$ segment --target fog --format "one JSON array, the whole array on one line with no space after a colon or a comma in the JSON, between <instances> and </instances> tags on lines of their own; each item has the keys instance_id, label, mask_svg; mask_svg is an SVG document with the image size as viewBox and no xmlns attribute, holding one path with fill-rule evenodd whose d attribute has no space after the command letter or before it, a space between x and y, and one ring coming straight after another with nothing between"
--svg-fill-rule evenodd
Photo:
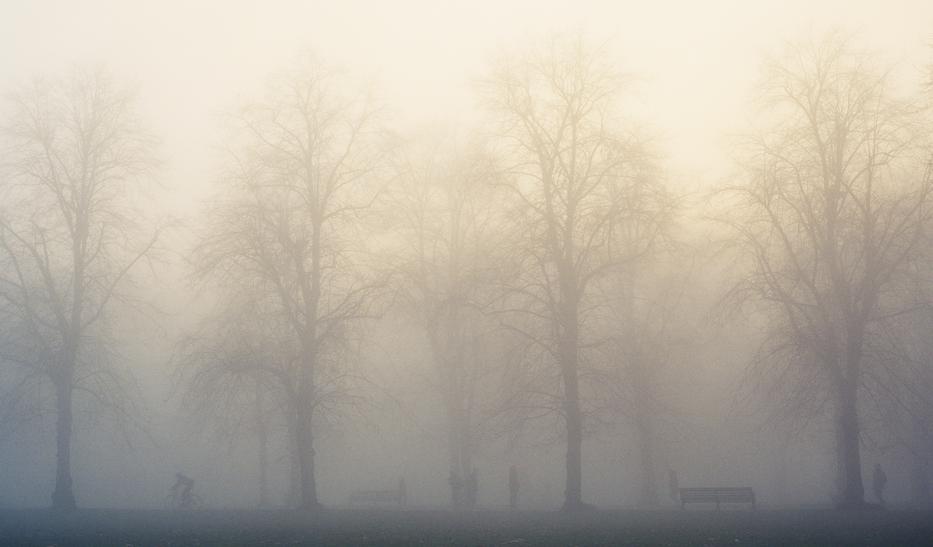
<instances>
[{"instance_id":1,"label":"fog","mask_svg":"<svg viewBox=\"0 0 933 547\"><path fill-rule=\"evenodd\" d=\"M933 454L931 254L933 4L926 2L509 2L5 2L0 9L0 297L0 508L247 509L395 508L399 490L407 508L466 510L652 509L681 507L685 488L751 487L757 507L929 507Z\"/></svg>"}]
</instances>

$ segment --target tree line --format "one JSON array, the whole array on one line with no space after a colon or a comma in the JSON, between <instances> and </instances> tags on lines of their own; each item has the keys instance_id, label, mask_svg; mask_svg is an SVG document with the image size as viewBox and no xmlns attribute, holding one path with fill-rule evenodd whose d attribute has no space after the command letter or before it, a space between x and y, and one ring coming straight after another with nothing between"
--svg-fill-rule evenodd
<instances>
[{"instance_id":1,"label":"tree line","mask_svg":"<svg viewBox=\"0 0 933 547\"><path fill-rule=\"evenodd\" d=\"M256 436L264 472L270 435L283 430L291 465L294 500L303 510L319 509L315 460L322 424L360 405L367 379L358 352L372 322L390 316L420 329L433 367L436 406L444 418L451 481L469 476L476 452L486 440L545 430L566 448L564 510L583 509L583 439L609 422L633 425L641 464L641 502L657 503L657 423L667 404L662 372L676 360L672 347L697 335L684 316L696 291L696 272L712 263L728 263L729 275L715 281L723 295L712 307L729 319L755 317L763 324L760 346L744 373L751 398L784 424L799 428L820 417L831 416L840 506L864 505L860 453L872 428L915 455L917 481L928 476L933 439L928 301L932 180L928 90L901 91L880 58L845 37L831 36L794 44L762 63L757 116L746 134L733 141L735 174L711 193L678 191L669 180L655 139L621 110L629 83L608 55L579 36L554 36L496 59L475 86L485 117L484 126L399 135L373 92L355 87L344 72L312 57L270 78L264 95L229 113L224 157L210 202L192 223L195 242L186 265L194 287L211 293L215 303L198 327L178 341L172 361L185 410L234 434ZM139 196L157 171L157 141L137 115L134 93L105 73L77 71L63 79L35 81L10 93L0 161L0 359L3 382L0 436L54 416L57 456L52 507L74 509L71 463L75 400L126 422L134 417L132 377L117 365L113 325L118 310L141 307L138 269L162 260L164 224L146 214Z\"/></svg>"}]
</instances>

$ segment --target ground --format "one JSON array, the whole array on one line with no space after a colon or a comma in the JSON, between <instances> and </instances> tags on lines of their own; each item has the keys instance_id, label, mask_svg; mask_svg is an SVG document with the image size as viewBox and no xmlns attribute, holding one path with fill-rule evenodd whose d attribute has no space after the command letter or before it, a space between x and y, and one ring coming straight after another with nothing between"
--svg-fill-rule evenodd
<instances>
[{"instance_id":1,"label":"ground","mask_svg":"<svg viewBox=\"0 0 933 547\"><path fill-rule=\"evenodd\" d=\"M443 510L366 510L330 509L311 515L290 511L208 511L186 512L88 509L65 515L43 510L0 510L0 545L291 545L295 544L342 545L732 545L933 545L933 514L907 510L840 512L829 510L698 510L621 511L601 510L577 514L542 512L475 511L459 514Z\"/></svg>"}]
</instances>

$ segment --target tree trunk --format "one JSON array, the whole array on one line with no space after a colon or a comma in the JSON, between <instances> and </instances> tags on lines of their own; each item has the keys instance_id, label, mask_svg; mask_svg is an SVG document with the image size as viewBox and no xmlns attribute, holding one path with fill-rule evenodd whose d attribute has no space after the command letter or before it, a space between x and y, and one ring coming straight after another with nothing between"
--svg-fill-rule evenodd
<instances>
[{"instance_id":1,"label":"tree trunk","mask_svg":"<svg viewBox=\"0 0 933 547\"><path fill-rule=\"evenodd\" d=\"M564 510L574 510L582 508L582 442L583 436L582 427L582 414L579 406L578 389L576 382L576 370L572 374L567 375L574 378L570 381L565 380L567 392L573 391L573 394L565 394L565 404L567 435L566 475Z\"/></svg>"},{"instance_id":2,"label":"tree trunk","mask_svg":"<svg viewBox=\"0 0 933 547\"><path fill-rule=\"evenodd\" d=\"M775 500L782 505L786 505L788 501L787 491L788 493L788 458L790 439L790 435L785 435L780 438L779 443L775 450L776 458L774 478L775 484L774 483Z\"/></svg>"},{"instance_id":3,"label":"tree trunk","mask_svg":"<svg viewBox=\"0 0 933 547\"><path fill-rule=\"evenodd\" d=\"M57 419L56 428L56 442L57 448L55 489L52 495L52 505L54 509L69 511L77 508L72 486L71 463L71 443L73 426L72 397L72 383L67 379L59 379L56 386Z\"/></svg>"},{"instance_id":4,"label":"tree trunk","mask_svg":"<svg viewBox=\"0 0 933 547\"><path fill-rule=\"evenodd\" d=\"M267 478L268 456L268 439L267 426L263 410L263 391L261 386L258 382L256 385L256 425L257 429L258 451L259 482L258 505L261 507L268 505L268 482Z\"/></svg>"},{"instance_id":5,"label":"tree trunk","mask_svg":"<svg viewBox=\"0 0 933 547\"><path fill-rule=\"evenodd\" d=\"M258 462L259 468L259 488L258 505L263 508L269 504L268 491L268 480L267 476L268 462L267 441L265 433L260 433Z\"/></svg>"},{"instance_id":6,"label":"tree trunk","mask_svg":"<svg viewBox=\"0 0 933 547\"><path fill-rule=\"evenodd\" d=\"M320 210L315 210L312 216L312 257L310 275L304 279L310 281L310 285L303 284L302 292L305 305L306 324L302 345L303 357L299 389L299 410L301 438L299 457L301 480L302 508L309 511L317 510L321 508L317 495L315 473L312 414L316 384L315 371L319 349L317 341L317 327L321 289L322 266L321 261L321 238L323 219Z\"/></svg>"},{"instance_id":7,"label":"tree trunk","mask_svg":"<svg viewBox=\"0 0 933 547\"><path fill-rule=\"evenodd\" d=\"M303 396L300 401L299 422L297 426L297 440L300 488L300 506L302 510L312 511L321 508L317 497L314 460L315 454L313 444L310 404L308 398Z\"/></svg>"},{"instance_id":8,"label":"tree trunk","mask_svg":"<svg viewBox=\"0 0 933 547\"><path fill-rule=\"evenodd\" d=\"M320 508L320 504L318 501L316 488L313 441L310 429L310 425L304 423L301 428L303 430L302 441L302 448L299 454L299 464L301 480L301 508L307 510L315 510Z\"/></svg>"},{"instance_id":9,"label":"tree trunk","mask_svg":"<svg viewBox=\"0 0 933 547\"><path fill-rule=\"evenodd\" d=\"M561 366L564 392L564 399L563 403L566 423L567 442L565 495L564 510L576 510L583 507L582 496L582 457L583 421L579 396L578 361L578 316L576 299L570 294L564 306L562 336L560 343Z\"/></svg>"},{"instance_id":10,"label":"tree trunk","mask_svg":"<svg viewBox=\"0 0 933 547\"><path fill-rule=\"evenodd\" d=\"M463 476L466 477L465 485L464 498L465 505L472 508L476 505L476 496L477 492L476 475L472 462L472 443L468 410L462 405L460 409L458 426L459 454L459 458Z\"/></svg>"},{"instance_id":11,"label":"tree trunk","mask_svg":"<svg viewBox=\"0 0 933 547\"><path fill-rule=\"evenodd\" d=\"M449 470L451 476L459 480L459 487L457 480L449 481L452 506L459 507L467 504L466 487L466 482L472 470L472 440L470 432L470 425L467 412L459 402L457 392L449 392L447 407Z\"/></svg>"},{"instance_id":12,"label":"tree trunk","mask_svg":"<svg viewBox=\"0 0 933 547\"><path fill-rule=\"evenodd\" d=\"M861 471L860 438L860 432L857 405L857 382L849 378L845 378L840 387L840 398L837 419L838 459L837 464L841 470L842 488L840 496L840 506L852 508L864 506L864 490Z\"/></svg>"},{"instance_id":13,"label":"tree trunk","mask_svg":"<svg viewBox=\"0 0 933 547\"><path fill-rule=\"evenodd\" d=\"M634 422L639 450L641 483L639 502L645 506L655 506L659 503L655 479L655 471L653 405L654 400L653 393L654 384L651 377L650 362L645 359L644 353L635 338L634 319L634 273L630 273L630 277L624 287L625 293L625 308L623 312L623 330L632 333L627 337L629 345L633 346L632 361L628 367L635 406L634 413Z\"/></svg>"},{"instance_id":14,"label":"tree trunk","mask_svg":"<svg viewBox=\"0 0 933 547\"><path fill-rule=\"evenodd\" d=\"M311 420L310 399L302 377L302 385L290 404L290 415L289 427L292 440L292 457L291 496L300 509L310 511L321 508L317 498L316 485L314 474L314 455Z\"/></svg>"},{"instance_id":15,"label":"tree trunk","mask_svg":"<svg viewBox=\"0 0 933 547\"><path fill-rule=\"evenodd\" d=\"M459 446L461 467L464 474L468 474L473 470L472 457L472 436L470 430L470 426L467 413L464 409L461 413L459 427Z\"/></svg>"},{"instance_id":16,"label":"tree trunk","mask_svg":"<svg viewBox=\"0 0 933 547\"><path fill-rule=\"evenodd\" d=\"M914 506L920 508L928 508L931 501L927 463L920 453L912 452L912 466L911 473L912 477L911 484L911 496Z\"/></svg>"},{"instance_id":17,"label":"tree trunk","mask_svg":"<svg viewBox=\"0 0 933 547\"><path fill-rule=\"evenodd\" d=\"M930 438L927 429L922 420L914 416L912 420L913 426L914 447L911 451L912 467L911 496L915 506L921 508L928 508L931 503L929 472L929 459L931 452Z\"/></svg>"},{"instance_id":18,"label":"tree trunk","mask_svg":"<svg viewBox=\"0 0 933 547\"><path fill-rule=\"evenodd\" d=\"M290 507L298 507L301 505L300 494L300 488L301 478L298 454L299 451L298 446L297 418L293 416L290 420L289 427L289 467L288 498L288 503Z\"/></svg>"},{"instance_id":19,"label":"tree trunk","mask_svg":"<svg viewBox=\"0 0 933 547\"><path fill-rule=\"evenodd\" d=\"M559 322L560 330L559 348L561 374L564 385L564 417L567 423L567 475L564 490L564 511L572 511L584 508L583 497L583 414L580 408L580 381L577 366L580 337L580 328L579 299L577 295L576 278L571 273L572 269L566 260L561 268L561 299Z\"/></svg>"},{"instance_id":20,"label":"tree trunk","mask_svg":"<svg viewBox=\"0 0 933 547\"><path fill-rule=\"evenodd\" d=\"M640 503L646 506L658 506L658 497L655 476L655 462L653 436L653 427L650 409L640 408L636 420L636 428L638 439L640 456L641 476ZM638 404L644 404L643 400Z\"/></svg>"},{"instance_id":21,"label":"tree trunk","mask_svg":"<svg viewBox=\"0 0 933 547\"><path fill-rule=\"evenodd\" d=\"M447 401L447 420L449 471L448 484L450 489L451 503L453 507L459 507L462 503L462 487L457 486L457 481L463 481L465 477L461 463L461 454L459 438L459 431L456 407L453 397L452 389L448 386Z\"/></svg>"}]
</instances>

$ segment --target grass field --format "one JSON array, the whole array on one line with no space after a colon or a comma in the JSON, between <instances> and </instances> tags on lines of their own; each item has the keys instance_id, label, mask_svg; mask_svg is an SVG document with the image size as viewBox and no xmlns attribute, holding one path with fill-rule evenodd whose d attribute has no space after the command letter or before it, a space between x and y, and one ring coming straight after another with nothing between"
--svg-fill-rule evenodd
<instances>
[{"instance_id":1,"label":"grass field","mask_svg":"<svg viewBox=\"0 0 933 547\"><path fill-rule=\"evenodd\" d=\"M933 545L933 514L906 510L846 512L826 510L729 510L599 511L577 514L541 512L474 511L460 514L442 510L371 510L330 509L311 515L290 511L211 511L186 512L87 509L63 515L41 510L0 510L0 545L281 545L306 544L323 545L753 545Z\"/></svg>"}]
</instances>

